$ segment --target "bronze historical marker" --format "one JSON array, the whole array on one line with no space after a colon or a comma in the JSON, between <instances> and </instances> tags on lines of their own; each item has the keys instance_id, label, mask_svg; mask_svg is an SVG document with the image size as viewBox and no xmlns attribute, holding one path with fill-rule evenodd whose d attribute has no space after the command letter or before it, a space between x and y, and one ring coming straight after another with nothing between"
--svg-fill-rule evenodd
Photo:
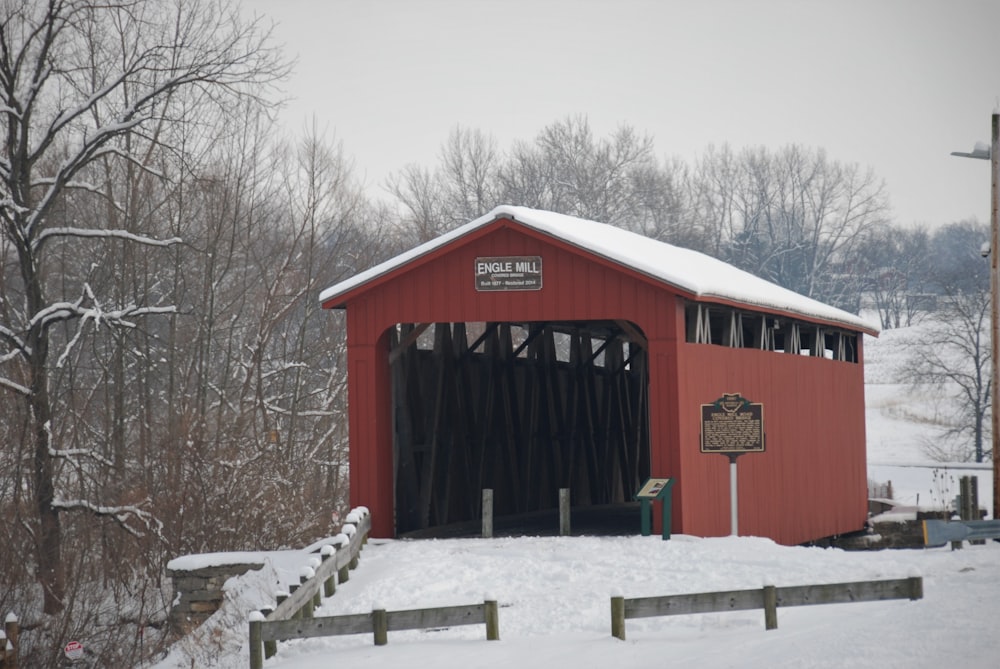
<instances>
[{"instance_id":1,"label":"bronze historical marker","mask_svg":"<svg viewBox=\"0 0 1000 669\"><path fill-rule=\"evenodd\" d=\"M751 402L738 393L724 394L713 403L701 405L702 428L701 433L701 453L736 454L758 452L765 452L763 424L763 404Z\"/></svg>"}]
</instances>

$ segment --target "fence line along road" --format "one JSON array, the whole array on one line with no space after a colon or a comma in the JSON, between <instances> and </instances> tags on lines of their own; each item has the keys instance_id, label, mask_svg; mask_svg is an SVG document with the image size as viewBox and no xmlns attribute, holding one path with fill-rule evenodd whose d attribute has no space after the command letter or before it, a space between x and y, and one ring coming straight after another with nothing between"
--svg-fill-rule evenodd
<instances>
[{"instance_id":1,"label":"fence line along road","mask_svg":"<svg viewBox=\"0 0 1000 669\"><path fill-rule=\"evenodd\" d=\"M375 645L384 645L388 643L387 632L392 631L442 628L485 623L487 640L499 640L498 606L496 600L488 600L480 604L393 611L378 608L369 613L351 614L316 618L261 622L260 640L264 642L293 639L373 633Z\"/></svg>"},{"instance_id":2,"label":"fence line along road","mask_svg":"<svg viewBox=\"0 0 1000 669\"><path fill-rule=\"evenodd\" d=\"M330 545L324 546L321 552L322 562L308 577L300 577L300 583L291 585L289 595L279 595L277 606L266 614L254 611L249 620L250 669L262 669L264 659L272 657L277 651L276 639L268 633L269 626L280 626L287 622L297 622L312 618L314 609L320 605L323 596L329 597L335 593L337 582L343 583L349 579L349 570L358 566L360 553L367 540L371 525L370 511L364 507L359 507L349 512L341 534L336 537Z\"/></svg>"},{"instance_id":3,"label":"fence line along road","mask_svg":"<svg viewBox=\"0 0 1000 669\"><path fill-rule=\"evenodd\" d=\"M777 629L777 609L781 607L903 599L917 600L923 597L922 576L903 579L783 587L765 586L761 589L713 592L637 598L611 597L612 635L625 641L625 619L758 609L765 610L765 629Z\"/></svg>"}]
</instances>

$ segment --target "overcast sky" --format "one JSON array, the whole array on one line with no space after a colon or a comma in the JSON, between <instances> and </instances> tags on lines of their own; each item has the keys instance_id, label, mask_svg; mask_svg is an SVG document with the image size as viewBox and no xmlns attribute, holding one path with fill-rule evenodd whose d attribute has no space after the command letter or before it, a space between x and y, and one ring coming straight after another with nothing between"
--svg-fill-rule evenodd
<instances>
[{"instance_id":1,"label":"overcast sky","mask_svg":"<svg viewBox=\"0 0 1000 669\"><path fill-rule=\"evenodd\" d=\"M778 149L790 143L822 148L836 161L870 166L886 183L897 223L937 225L972 217L989 222L990 162L949 156L952 150L970 151L977 140L990 140L990 116L1000 103L1000 0L242 0L246 9L277 21L275 37L299 63L286 91L293 99L281 117L291 132L301 132L314 118L355 162L358 177L377 193L389 174L412 162L435 167L440 147L456 124L488 131L504 149L515 139L531 140L545 126L570 115L585 114L597 136L605 136L623 122L653 136L660 156L692 161L712 143Z\"/></svg>"}]
</instances>

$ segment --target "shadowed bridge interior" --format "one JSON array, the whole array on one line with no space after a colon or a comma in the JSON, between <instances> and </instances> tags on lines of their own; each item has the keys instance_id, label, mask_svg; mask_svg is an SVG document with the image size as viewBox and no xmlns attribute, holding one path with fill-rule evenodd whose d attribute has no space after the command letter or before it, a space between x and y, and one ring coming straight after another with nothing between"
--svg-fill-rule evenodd
<instances>
[{"instance_id":1,"label":"shadowed bridge interior","mask_svg":"<svg viewBox=\"0 0 1000 669\"><path fill-rule=\"evenodd\" d=\"M570 488L573 507L607 507L631 502L634 493L649 475L648 394L647 346L640 329L626 321L400 324L390 332L394 435L396 535L479 521L483 488L494 489L494 516L537 517L558 506L558 489Z\"/></svg>"}]
</instances>

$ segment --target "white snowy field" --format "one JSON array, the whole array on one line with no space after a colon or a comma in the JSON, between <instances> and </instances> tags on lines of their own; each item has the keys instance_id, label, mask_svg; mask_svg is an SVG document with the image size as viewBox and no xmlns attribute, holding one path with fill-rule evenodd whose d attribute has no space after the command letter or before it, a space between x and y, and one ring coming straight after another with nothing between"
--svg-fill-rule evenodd
<instances>
[{"instance_id":1,"label":"white snowy field","mask_svg":"<svg viewBox=\"0 0 1000 669\"><path fill-rule=\"evenodd\" d=\"M866 336L864 341L867 454L869 478L880 483L892 482L894 497L900 504L927 509L939 509L951 504L959 492L959 480L963 475L977 476L980 507L992 512L992 463L941 462L930 459L927 446L938 441L937 423L950 411L942 393L929 390L915 390L900 382L901 374L909 363L911 345L924 332L921 326L884 331L878 339Z\"/></svg>"},{"instance_id":2,"label":"white snowy field","mask_svg":"<svg viewBox=\"0 0 1000 669\"><path fill-rule=\"evenodd\" d=\"M882 669L951 665L971 669L1000 667L1000 636L989 622L1000 619L1000 542L953 551L949 548L849 552L837 549L786 547L755 537L698 538L676 534L669 542L653 537L538 537L370 542L352 576L323 605L317 616L470 604L489 598L499 601L500 641L486 641L483 625L428 631L390 632L388 646L374 647L371 634L284 642L264 669L325 669L333 665L356 668L413 665L435 669L573 666L594 667L639 665L762 668L868 667ZM866 340L869 478L893 482L896 497L906 504L935 508L957 494L957 479L969 466L953 467L930 461L921 444L935 435L926 397L917 397L895 381L895 370L905 363L907 331L889 331L878 341ZM924 598L778 609L778 629L765 632L763 610L627 620L625 642L610 636L610 596L632 597L867 580L904 578L915 575L924 577ZM174 648L156 669L248 667L247 614L254 608L273 605L274 593L295 581L309 554L286 551L272 554L268 568L229 582L226 608ZM990 507L989 468L969 470L980 476L980 506Z\"/></svg>"},{"instance_id":3,"label":"white snowy field","mask_svg":"<svg viewBox=\"0 0 1000 669\"><path fill-rule=\"evenodd\" d=\"M592 667L652 665L750 668L793 667L915 668L949 664L969 669L997 667L1000 640L987 622L1000 616L1000 542L953 551L949 548L852 552L830 549L779 546L766 539L748 537L700 538L676 535L669 541L654 537L547 537L397 541L374 541L363 551L360 565L316 615L363 613L378 607L393 610L480 603L485 597L499 601L500 641L486 641L482 624L431 631L390 632L388 646L375 647L371 634L282 642L277 656L264 662L265 669L311 669L410 666L445 669L571 666ZM778 608L778 630L765 631L762 610L627 620L625 642L610 636L610 596L633 597L779 586L901 578L914 575L924 577L924 599ZM231 580L228 625L208 624L157 667L248 667L245 612L268 600L274 571Z\"/></svg>"}]
</instances>

